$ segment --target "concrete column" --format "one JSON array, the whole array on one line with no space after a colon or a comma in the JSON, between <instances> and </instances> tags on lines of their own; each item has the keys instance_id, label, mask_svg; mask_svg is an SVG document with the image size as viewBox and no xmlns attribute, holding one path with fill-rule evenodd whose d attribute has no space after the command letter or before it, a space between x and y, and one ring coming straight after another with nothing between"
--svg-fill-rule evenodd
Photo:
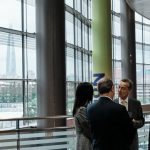
<instances>
[{"instance_id":1,"label":"concrete column","mask_svg":"<svg viewBox=\"0 0 150 150\"><path fill-rule=\"evenodd\" d=\"M134 84L134 87L132 92L131 95L132 96L136 98L136 56L135 39L135 16L134 12L128 5L125 0L121 0L120 2L121 6L121 43L122 67L122 78L128 78L132 80Z\"/></svg>"},{"instance_id":2,"label":"concrete column","mask_svg":"<svg viewBox=\"0 0 150 150\"><path fill-rule=\"evenodd\" d=\"M100 78L104 76L104 75L110 78L112 78L112 53L111 34L111 1L109 0L93 0L92 3L92 32L93 50L93 72L94 80L93 78L94 92L95 90L94 95L95 98L98 97L97 88L97 84Z\"/></svg>"},{"instance_id":3,"label":"concrete column","mask_svg":"<svg viewBox=\"0 0 150 150\"><path fill-rule=\"evenodd\" d=\"M37 57L37 84L38 112L38 116L46 116L65 115L66 113L66 82L65 59L65 17L64 0L56 1L58 0L36 0L36 35ZM62 122L47 121L49 122L40 121L38 125L41 126L56 126L62 124Z\"/></svg>"}]
</instances>

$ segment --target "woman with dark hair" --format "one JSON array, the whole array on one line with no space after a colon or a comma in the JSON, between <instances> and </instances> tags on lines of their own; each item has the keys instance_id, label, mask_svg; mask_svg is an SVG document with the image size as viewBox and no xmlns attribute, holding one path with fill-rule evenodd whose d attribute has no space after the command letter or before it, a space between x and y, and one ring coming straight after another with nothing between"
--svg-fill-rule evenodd
<instances>
[{"instance_id":1,"label":"woman with dark hair","mask_svg":"<svg viewBox=\"0 0 150 150\"><path fill-rule=\"evenodd\" d=\"M91 135L91 133L88 120L87 119L87 105L92 101L93 95L93 87L90 83L86 82L83 82L78 85L76 90L75 99L73 110L73 115L75 119L76 134L77 136L76 150L92 150Z\"/></svg>"}]
</instances>

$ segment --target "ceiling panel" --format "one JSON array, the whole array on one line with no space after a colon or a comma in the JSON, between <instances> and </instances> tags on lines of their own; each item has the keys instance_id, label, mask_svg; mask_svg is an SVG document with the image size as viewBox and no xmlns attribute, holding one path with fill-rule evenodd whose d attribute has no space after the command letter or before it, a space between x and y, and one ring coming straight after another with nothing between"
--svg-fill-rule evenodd
<instances>
[{"instance_id":1,"label":"ceiling panel","mask_svg":"<svg viewBox=\"0 0 150 150\"><path fill-rule=\"evenodd\" d=\"M149 19L150 19L150 0L126 0L129 6L134 10L143 16Z\"/></svg>"}]
</instances>

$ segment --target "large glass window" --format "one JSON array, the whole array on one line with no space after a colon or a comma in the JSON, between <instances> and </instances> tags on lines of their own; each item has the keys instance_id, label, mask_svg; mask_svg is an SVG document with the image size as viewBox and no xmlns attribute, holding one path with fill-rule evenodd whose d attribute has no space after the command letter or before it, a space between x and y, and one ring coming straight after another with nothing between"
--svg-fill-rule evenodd
<instances>
[{"instance_id":1,"label":"large glass window","mask_svg":"<svg viewBox=\"0 0 150 150\"><path fill-rule=\"evenodd\" d=\"M67 77L67 81L74 81L75 80L74 77L75 79L74 74L75 74L74 69L75 71L74 63L75 65L74 60L74 49L67 47L67 53L66 51L67 55L67 60L66 58L67 62L66 60L67 64L66 62L67 74L66 73Z\"/></svg>"},{"instance_id":2,"label":"large glass window","mask_svg":"<svg viewBox=\"0 0 150 150\"><path fill-rule=\"evenodd\" d=\"M23 1L17 0L1 0L0 11L0 69L0 117L11 117L36 116L37 108L36 73L36 57L35 34L35 0L21 0ZM11 124L7 124L7 127L11 127ZM2 129L6 125L1 125ZM9 9L9 14L8 12Z\"/></svg>"},{"instance_id":3,"label":"large glass window","mask_svg":"<svg viewBox=\"0 0 150 150\"><path fill-rule=\"evenodd\" d=\"M22 29L21 16L21 1L17 0L1 0L0 9L0 27L8 28L11 29L20 30ZM8 11L9 9L9 13Z\"/></svg>"},{"instance_id":4,"label":"large glass window","mask_svg":"<svg viewBox=\"0 0 150 150\"><path fill-rule=\"evenodd\" d=\"M73 14L66 12L66 31L65 29L66 33L66 39L68 43L74 44L74 27Z\"/></svg>"},{"instance_id":5,"label":"large glass window","mask_svg":"<svg viewBox=\"0 0 150 150\"><path fill-rule=\"evenodd\" d=\"M111 4L112 8L111 6L112 12L112 63L113 79L115 86L115 96L114 96L115 98L118 97L117 91L118 87L118 84L121 79L122 75L121 60L121 34L120 17L121 19L120 14L120 0L112 0L112 6Z\"/></svg>"},{"instance_id":6,"label":"large glass window","mask_svg":"<svg viewBox=\"0 0 150 150\"><path fill-rule=\"evenodd\" d=\"M150 44L150 39L149 41L150 37L150 26L148 25L144 25L143 28L143 42L146 44Z\"/></svg>"},{"instance_id":7,"label":"large glass window","mask_svg":"<svg viewBox=\"0 0 150 150\"><path fill-rule=\"evenodd\" d=\"M76 81L80 82L84 79L82 78L83 76L83 72L82 69L83 71L82 64L83 62L82 57L82 53L80 51L76 51Z\"/></svg>"},{"instance_id":8,"label":"large glass window","mask_svg":"<svg viewBox=\"0 0 150 150\"><path fill-rule=\"evenodd\" d=\"M137 66L136 64L137 82L137 97L142 103L143 104L148 104L150 103L149 92L150 82L149 78L150 70L150 62L149 58L150 54L150 20L147 19L136 13L135 12L136 30L136 60Z\"/></svg>"},{"instance_id":9,"label":"large glass window","mask_svg":"<svg viewBox=\"0 0 150 150\"><path fill-rule=\"evenodd\" d=\"M115 16L114 14L113 19L113 26L112 30L113 28L112 32L113 30L113 35L118 36L120 36L120 16Z\"/></svg>"},{"instance_id":10,"label":"large glass window","mask_svg":"<svg viewBox=\"0 0 150 150\"><path fill-rule=\"evenodd\" d=\"M81 41L82 43L81 37L82 39L81 30L82 27L81 26L81 21L79 19L75 18L75 45L79 46L80 48L81 46Z\"/></svg>"},{"instance_id":11,"label":"large glass window","mask_svg":"<svg viewBox=\"0 0 150 150\"><path fill-rule=\"evenodd\" d=\"M16 79L14 78L21 79L22 77L22 44L21 38L22 39L21 35L19 35L11 33L4 32L0 32L0 65L0 78L2 79L11 78Z\"/></svg>"},{"instance_id":12,"label":"large glass window","mask_svg":"<svg viewBox=\"0 0 150 150\"><path fill-rule=\"evenodd\" d=\"M117 13L120 13L120 0L112 0L112 10Z\"/></svg>"},{"instance_id":13,"label":"large glass window","mask_svg":"<svg viewBox=\"0 0 150 150\"><path fill-rule=\"evenodd\" d=\"M79 82L87 81L90 82L92 81L92 66L91 39L91 24L90 20L91 14L91 0L84 0L78 1L80 0L74 0L70 1L66 0L66 51L67 79L67 114L71 114L74 101L74 98L75 88ZM70 90L69 88L71 88L71 92Z\"/></svg>"},{"instance_id":14,"label":"large glass window","mask_svg":"<svg viewBox=\"0 0 150 150\"><path fill-rule=\"evenodd\" d=\"M139 99L140 100L142 104L146 104L150 103L150 99L148 98L149 94L148 95L149 90L147 89L150 87L149 74L150 58L149 60L150 52L150 20L147 19L135 12L135 23L136 43L136 69L137 89L137 99ZM121 63L122 56L121 55L121 45L120 20L120 0L112 0L112 45L113 49L112 53L113 67L112 65L113 71L113 79L115 83L115 84L117 88L117 84L122 77L121 72L122 72ZM117 96L117 95L118 94L114 95Z\"/></svg>"},{"instance_id":15,"label":"large glass window","mask_svg":"<svg viewBox=\"0 0 150 150\"><path fill-rule=\"evenodd\" d=\"M68 6L73 7L73 0L65 0L65 2Z\"/></svg>"},{"instance_id":16,"label":"large glass window","mask_svg":"<svg viewBox=\"0 0 150 150\"><path fill-rule=\"evenodd\" d=\"M140 24L136 24L136 42L138 42L142 43L143 38L142 40L143 37L142 34L142 27L144 27Z\"/></svg>"},{"instance_id":17,"label":"large glass window","mask_svg":"<svg viewBox=\"0 0 150 150\"><path fill-rule=\"evenodd\" d=\"M138 63L142 63L143 61L143 55L142 44L138 43L136 45L136 62Z\"/></svg>"}]
</instances>

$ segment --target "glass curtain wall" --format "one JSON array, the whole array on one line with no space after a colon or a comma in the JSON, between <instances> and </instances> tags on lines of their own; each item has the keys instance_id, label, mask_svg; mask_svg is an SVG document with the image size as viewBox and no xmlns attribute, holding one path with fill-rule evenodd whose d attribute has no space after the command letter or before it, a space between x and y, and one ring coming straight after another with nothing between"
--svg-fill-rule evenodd
<instances>
[{"instance_id":1,"label":"glass curtain wall","mask_svg":"<svg viewBox=\"0 0 150 150\"><path fill-rule=\"evenodd\" d=\"M150 58L149 60L150 52L150 20L147 19L143 17L137 13L135 13L135 17L136 37L136 67L137 87L137 99L141 101L142 104L149 104L150 102ZM117 85L119 81L122 77L121 64L121 39L120 28L121 30L120 23L120 0L112 0L112 8L111 6L112 12L112 48L113 46L112 58L113 64L112 68L113 72L113 79L116 86L116 92L115 97L117 97Z\"/></svg>"},{"instance_id":2,"label":"glass curtain wall","mask_svg":"<svg viewBox=\"0 0 150 150\"><path fill-rule=\"evenodd\" d=\"M0 118L12 117L35 116L36 114L36 104L37 100L36 83L36 57L35 34L35 0L1 0L0 3L0 62ZM11 127L11 124L7 123L7 125L1 124L0 125L1 128L6 127Z\"/></svg>"},{"instance_id":3,"label":"glass curtain wall","mask_svg":"<svg viewBox=\"0 0 150 150\"><path fill-rule=\"evenodd\" d=\"M121 16L120 13L120 0L112 0L111 3L111 10L112 14L111 12L112 20L112 67L113 75L113 79L115 86L115 97L117 97L118 93L117 94L118 83L120 80L122 76L121 63L121 33L120 29L121 31L120 19L121 21L120 16Z\"/></svg>"},{"instance_id":4,"label":"glass curtain wall","mask_svg":"<svg viewBox=\"0 0 150 150\"><path fill-rule=\"evenodd\" d=\"M66 30L65 28L66 34L66 79L67 85L66 90L67 94L67 114L71 115L75 96L75 91L76 87L79 83L84 81L91 82L92 82L92 56L91 35L91 0L66 0L65 3L66 10L65 15L65 20Z\"/></svg>"},{"instance_id":5,"label":"glass curtain wall","mask_svg":"<svg viewBox=\"0 0 150 150\"><path fill-rule=\"evenodd\" d=\"M135 13L136 29L136 65L137 83L137 96L139 100L140 100L142 104L149 104L150 102L150 58L149 60L150 54L150 20L147 19L143 17L137 13Z\"/></svg>"}]
</instances>

